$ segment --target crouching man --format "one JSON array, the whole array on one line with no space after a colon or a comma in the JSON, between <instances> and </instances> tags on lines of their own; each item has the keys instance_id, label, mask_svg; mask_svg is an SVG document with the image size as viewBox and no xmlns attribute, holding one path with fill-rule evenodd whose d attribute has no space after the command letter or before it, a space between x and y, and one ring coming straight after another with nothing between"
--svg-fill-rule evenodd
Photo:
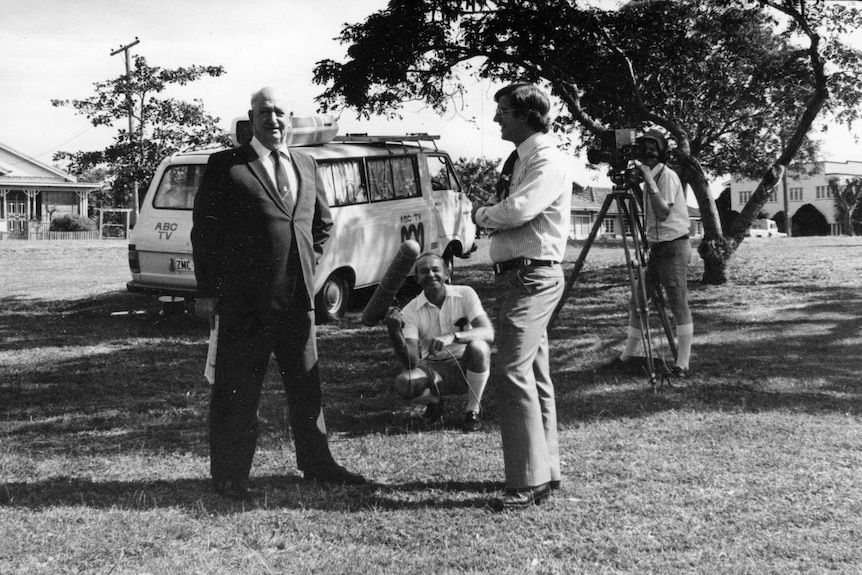
<instances>
[{"instance_id":1,"label":"crouching man","mask_svg":"<svg viewBox=\"0 0 862 575\"><path fill-rule=\"evenodd\" d=\"M431 253L420 256L415 265L415 279L423 291L401 310L390 306L385 319L394 350L405 366L405 370L396 377L395 390L404 399L427 404L423 417L433 421L441 417L443 409L443 395L467 395L465 413L462 428L466 433L481 429L481 399L490 374L490 346L495 336L492 324L475 291L469 286L447 285L448 269L440 256Z\"/></svg>"}]
</instances>

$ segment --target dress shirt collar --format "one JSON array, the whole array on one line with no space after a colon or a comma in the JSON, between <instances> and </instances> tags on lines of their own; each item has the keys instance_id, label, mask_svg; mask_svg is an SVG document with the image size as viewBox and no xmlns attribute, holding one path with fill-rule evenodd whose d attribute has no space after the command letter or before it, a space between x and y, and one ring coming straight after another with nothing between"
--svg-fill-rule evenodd
<instances>
[{"instance_id":1,"label":"dress shirt collar","mask_svg":"<svg viewBox=\"0 0 862 575\"><path fill-rule=\"evenodd\" d=\"M417 303L419 308L426 306L426 305L436 307L435 305L428 300L423 290L417 297ZM446 300L452 297L460 298L462 295L454 290L450 289L448 285L444 285L445 296L444 301L444 306Z\"/></svg>"},{"instance_id":2,"label":"dress shirt collar","mask_svg":"<svg viewBox=\"0 0 862 575\"><path fill-rule=\"evenodd\" d=\"M541 132L536 132L527 138L516 147L518 154L518 158L523 161L537 150L545 139L545 134Z\"/></svg>"},{"instance_id":3,"label":"dress shirt collar","mask_svg":"<svg viewBox=\"0 0 862 575\"><path fill-rule=\"evenodd\" d=\"M266 147L255 137L253 137L250 143L253 148L257 154L259 158L263 159L269 157L272 151ZM276 150L282 153L282 157L287 157L289 160L289 155L285 146L282 146Z\"/></svg>"}]
</instances>

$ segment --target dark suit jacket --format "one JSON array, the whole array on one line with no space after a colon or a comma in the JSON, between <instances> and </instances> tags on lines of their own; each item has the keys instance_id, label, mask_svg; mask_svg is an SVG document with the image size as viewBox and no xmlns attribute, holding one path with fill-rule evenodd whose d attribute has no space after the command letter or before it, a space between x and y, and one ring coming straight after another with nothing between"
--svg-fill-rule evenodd
<instances>
[{"instance_id":1,"label":"dark suit jacket","mask_svg":"<svg viewBox=\"0 0 862 575\"><path fill-rule=\"evenodd\" d=\"M328 238L332 223L324 188L316 169L316 163L310 156L291 148L290 155L297 169L298 181L294 212L289 213L251 145L245 145L213 154L210 158L195 199L191 237L192 241L198 297L215 297L220 314L283 309L291 295L292 286L299 276L296 266L296 251L309 301L309 309L313 309L314 301L313 280L314 270ZM294 240L296 245L293 259L289 259L291 244Z\"/></svg>"}]
</instances>

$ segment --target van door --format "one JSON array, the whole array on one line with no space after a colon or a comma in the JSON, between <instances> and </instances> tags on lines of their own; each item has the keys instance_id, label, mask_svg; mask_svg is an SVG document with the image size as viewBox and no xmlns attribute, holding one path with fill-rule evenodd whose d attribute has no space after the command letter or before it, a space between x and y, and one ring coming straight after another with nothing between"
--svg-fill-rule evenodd
<instances>
[{"instance_id":1,"label":"van door","mask_svg":"<svg viewBox=\"0 0 862 575\"><path fill-rule=\"evenodd\" d=\"M437 225L428 201L423 194L416 155L373 157L366 158L368 173L372 218L375 228L373 234L377 241L373 244L375 267L372 273L374 278L373 283L379 282L403 242L409 239L415 240L420 245L420 253L436 250Z\"/></svg>"},{"instance_id":2,"label":"van door","mask_svg":"<svg viewBox=\"0 0 862 575\"><path fill-rule=\"evenodd\" d=\"M471 251L475 237L476 229L472 219L472 204L462 190L450 160L446 154L432 154L419 156L425 160L419 163L425 170L431 197L437 231L436 239L442 254L449 248L449 256L466 254Z\"/></svg>"}]
</instances>

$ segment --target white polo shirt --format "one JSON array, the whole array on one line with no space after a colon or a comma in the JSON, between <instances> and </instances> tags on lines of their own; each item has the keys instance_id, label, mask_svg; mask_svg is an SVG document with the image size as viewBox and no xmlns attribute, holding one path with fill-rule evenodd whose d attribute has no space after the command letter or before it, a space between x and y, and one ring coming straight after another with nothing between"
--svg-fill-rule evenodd
<instances>
[{"instance_id":1,"label":"white polo shirt","mask_svg":"<svg viewBox=\"0 0 862 575\"><path fill-rule=\"evenodd\" d=\"M424 293L420 294L406 305L402 311L403 326L402 331L404 338L418 340L420 344L420 357L438 360L454 356L460 358L463 354L467 344L454 343L437 353L429 353L430 341L437 337L470 328L469 323L462 328L455 324L464 317L468 323L486 313L476 292L470 286L445 285L446 295L441 308L428 301Z\"/></svg>"},{"instance_id":2,"label":"white polo shirt","mask_svg":"<svg viewBox=\"0 0 862 575\"><path fill-rule=\"evenodd\" d=\"M689 233L690 227L690 221L685 193L680 180L675 171L665 165L660 163L650 170L657 184L658 192L670 208L670 213L664 221L659 221L648 198L648 192L644 190L645 222L647 240L651 242L661 242L675 240Z\"/></svg>"}]
</instances>

